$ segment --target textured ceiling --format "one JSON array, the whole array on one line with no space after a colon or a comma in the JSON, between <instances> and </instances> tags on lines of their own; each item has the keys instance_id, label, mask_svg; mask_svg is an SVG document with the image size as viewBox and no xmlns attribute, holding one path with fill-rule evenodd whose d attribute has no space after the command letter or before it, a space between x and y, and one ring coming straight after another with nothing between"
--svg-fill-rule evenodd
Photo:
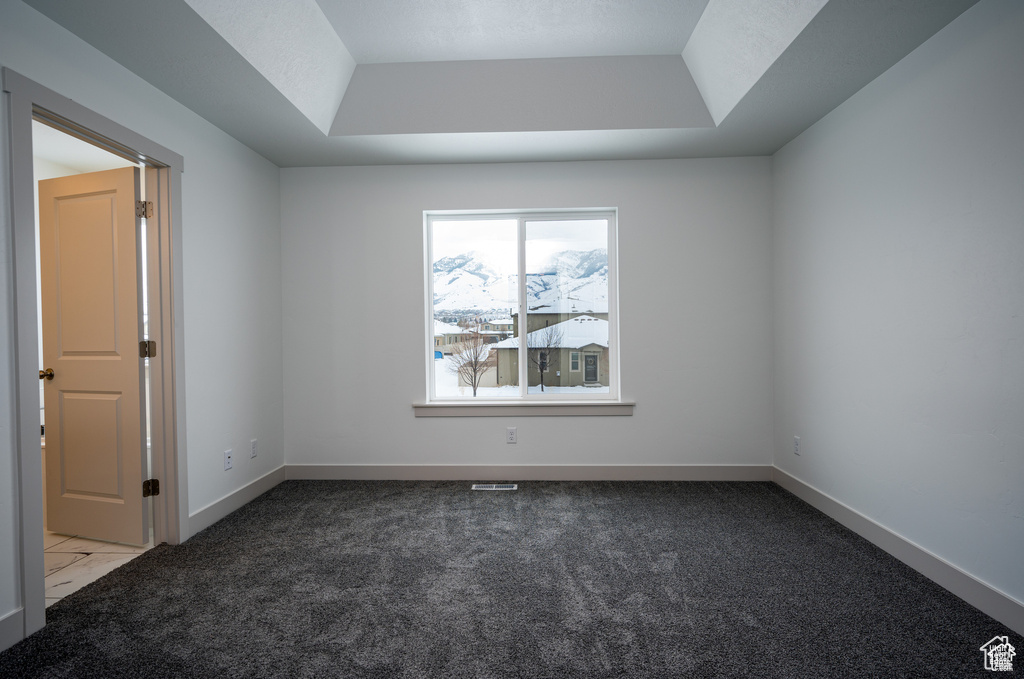
<instances>
[{"instance_id":1,"label":"textured ceiling","mask_svg":"<svg viewBox=\"0 0 1024 679\"><path fill-rule=\"evenodd\" d=\"M243 3L218 0L184 0L242 56L281 92L312 122L326 134L333 121L356 64L345 46L314 0L247 0Z\"/></svg>"},{"instance_id":2,"label":"textured ceiling","mask_svg":"<svg viewBox=\"0 0 1024 679\"><path fill-rule=\"evenodd\" d=\"M828 0L789 0L785 2L752 2L748 0L716 0L709 5L683 51L682 55L716 124L720 124L764 74L789 47L826 4Z\"/></svg>"},{"instance_id":3,"label":"textured ceiling","mask_svg":"<svg viewBox=\"0 0 1024 679\"><path fill-rule=\"evenodd\" d=\"M434 61L680 54L709 0L486 0L316 0L358 64Z\"/></svg>"},{"instance_id":4,"label":"textured ceiling","mask_svg":"<svg viewBox=\"0 0 1024 679\"><path fill-rule=\"evenodd\" d=\"M977 0L645 0L179 0L23 0L36 9L281 167L416 163L548 161L770 155L972 6ZM138 26L159 26L159 30L137 31Z\"/></svg>"}]
</instances>

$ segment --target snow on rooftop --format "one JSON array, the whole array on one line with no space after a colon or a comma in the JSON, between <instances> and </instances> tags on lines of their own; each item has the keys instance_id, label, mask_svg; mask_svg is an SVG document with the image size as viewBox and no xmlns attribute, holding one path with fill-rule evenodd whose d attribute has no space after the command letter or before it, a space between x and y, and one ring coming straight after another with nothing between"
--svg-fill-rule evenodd
<instances>
[{"instance_id":1,"label":"snow on rooftop","mask_svg":"<svg viewBox=\"0 0 1024 679\"><path fill-rule=\"evenodd\" d=\"M434 320L434 335L455 334L461 334L465 332L465 330L456 325L436 320Z\"/></svg>"},{"instance_id":2,"label":"snow on rooftop","mask_svg":"<svg viewBox=\"0 0 1024 679\"><path fill-rule=\"evenodd\" d=\"M531 332L528 337L528 346L541 346L550 331L561 332L561 340L558 346L562 348L577 349L594 344L608 348L609 328L608 321L585 315L582 315L554 325ZM518 348L519 337L513 337L494 344L495 348Z\"/></svg>"},{"instance_id":3,"label":"snow on rooftop","mask_svg":"<svg viewBox=\"0 0 1024 679\"><path fill-rule=\"evenodd\" d=\"M483 330L483 322L472 328L464 328L457 325L435 320L434 323L434 336L449 335L468 335L474 332L477 332L482 335L496 335L504 337L508 333L508 329ZM508 320L492 321L484 322L491 325L512 325L513 321L509 318Z\"/></svg>"},{"instance_id":4,"label":"snow on rooftop","mask_svg":"<svg viewBox=\"0 0 1024 679\"><path fill-rule=\"evenodd\" d=\"M587 301L568 299L562 298L549 303L533 305L529 307L528 311L532 313L555 313L564 314L577 313L581 314L590 313L608 313L608 300Z\"/></svg>"}]
</instances>

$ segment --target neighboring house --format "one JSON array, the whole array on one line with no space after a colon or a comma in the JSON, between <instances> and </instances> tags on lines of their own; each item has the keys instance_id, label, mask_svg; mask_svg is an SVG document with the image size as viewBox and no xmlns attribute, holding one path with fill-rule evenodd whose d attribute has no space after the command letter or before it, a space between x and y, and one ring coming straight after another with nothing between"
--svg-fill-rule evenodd
<instances>
[{"instance_id":1,"label":"neighboring house","mask_svg":"<svg viewBox=\"0 0 1024 679\"><path fill-rule=\"evenodd\" d=\"M568 320L535 330L528 335L527 340L531 353L544 351L547 369L543 381L546 386L609 386L609 325L607 320L588 315L580 315ZM497 343L494 348L497 353L495 382L500 386L518 383L518 357L519 337L512 337ZM528 370L528 385L538 385L541 381L541 373L535 361L531 360Z\"/></svg>"},{"instance_id":2,"label":"neighboring house","mask_svg":"<svg viewBox=\"0 0 1024 679\"><path fill-rule=\"evenodd\" d=\"M496 337L496 341L512 336L514 328L514 320L510 318L490 320L482 321L478 327L480 333L489 337Z\"/></svg>"},{"instance_id":3,"label":"neighboring house","mask_svg":"<svg viewBox=\"0 0 1024 679\"><path fill-rule=\"evenodd\" d=\"M608 320L608 304L607 300L591 302L569 299L564 299L553 303L530 306L527 311L528 319L527 327L530 332L583 315L587 315L599 319ZM518 335L519 322L518 313L513 313L512 335Z\"/></svg>"},{"instance_id":4,"label":"neighboring house","mask_svg":"<svg viewBox=\"0 0 1024 679\"><path fill-rule=\"evenodd\" d=\"M491 321L482 321L472 328L465 328L457 325L436 320L434 322L434 351L440 351L445 355L451 354L457 344L466 340L473 332L477 332L484 337L485 343L496 343L512 335L514 321L510 319L499 319Z\"/></svg>"},{"instance_id":5,"label":"neighboring house","mask_svg":"<svg viewBox=\"0 0 1024 679\"><path fill-rule=\"evenodd\" d=\"M444 354L450 354L454 346L469 335L469 331L456 325L435 320L434 323L434 351L440 351Z\"/></svg>"}]
</instances>

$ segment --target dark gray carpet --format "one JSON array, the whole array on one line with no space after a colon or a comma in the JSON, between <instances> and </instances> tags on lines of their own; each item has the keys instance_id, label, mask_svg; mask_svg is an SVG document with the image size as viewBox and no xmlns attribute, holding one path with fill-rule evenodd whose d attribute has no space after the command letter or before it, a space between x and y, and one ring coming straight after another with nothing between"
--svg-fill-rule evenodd
<instances>
[{"instance_id":1,"label":"dark gray carpet","mask_svg":"<svg viewBox=\"0 0 1024 679\"><path fill-rule=\"evenodd\" d=\"M0 655L1 677L927 677L995 676L983 669L980 646L999 633L1024 653L1021 638L774 485L767 483L523 483L516 492L472 492L466 482L286 482L179 547L160 546L50 608L45 629Z\"/></svg>"}]
</instances>

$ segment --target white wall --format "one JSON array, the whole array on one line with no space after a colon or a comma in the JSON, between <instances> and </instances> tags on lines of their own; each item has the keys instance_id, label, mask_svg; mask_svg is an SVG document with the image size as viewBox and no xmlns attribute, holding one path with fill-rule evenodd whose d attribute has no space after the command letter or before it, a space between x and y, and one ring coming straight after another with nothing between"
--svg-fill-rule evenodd
<instances>
[{"instance_id":1,"label":"white wall","mask_svg":"<svg viewBox=\"0 0 1024 679\"><path fill-rule=\"evenodd\" d=\"M184 156L181 228L183 236L184 304L189 512L194 513L283 463L282 418L280 239L279 175L276 167L18 0L0 0L0 63L64 95ZM10 376L13 352L11 328L13 321L10 253L11 228L8 205L2 202L0 213L0 309L4 312L0 346L0 481L0 619L18 604L18 577L14 569L19 548L12 528L17 496L14 475L13 407ZM247 455L238 457L233 471L222 472L222 451L229 447L247 451L250 438L260 439L260 457L250 464ZM1 161L4 174L2 201L7 201L6 154Z\"/></svg>"},{"instance_id":2,"label":"white wall","mask_svg":"<svg viewBox=\"0 0 1024 679\"><path fill-rule=\"evenodd\" d=\"M282 169L282 272L284 288L285 444L287 464L771 464L770 177L767 157L712 160ZM414 418L411 405L425 399L423 209L619 207L620 306L622 397L638 403L633 417ZM507 425L518 425L519 444L506 445L503 434Z\"/></svg>"},{"instance_id":3,"label":"white wall","mask_svg":"<svg viewBox=\"0 0 1024 679\"><path fill-rule=\"evenodd\" d=\"M1024 601L1024 206L1024 79L1024 5L1014 0L984 0L775 155L773 160L775 317L775 464L1019 601ZM793 435L801 435L801 457L793 455Z\"/></svg>"}]
</instances>

